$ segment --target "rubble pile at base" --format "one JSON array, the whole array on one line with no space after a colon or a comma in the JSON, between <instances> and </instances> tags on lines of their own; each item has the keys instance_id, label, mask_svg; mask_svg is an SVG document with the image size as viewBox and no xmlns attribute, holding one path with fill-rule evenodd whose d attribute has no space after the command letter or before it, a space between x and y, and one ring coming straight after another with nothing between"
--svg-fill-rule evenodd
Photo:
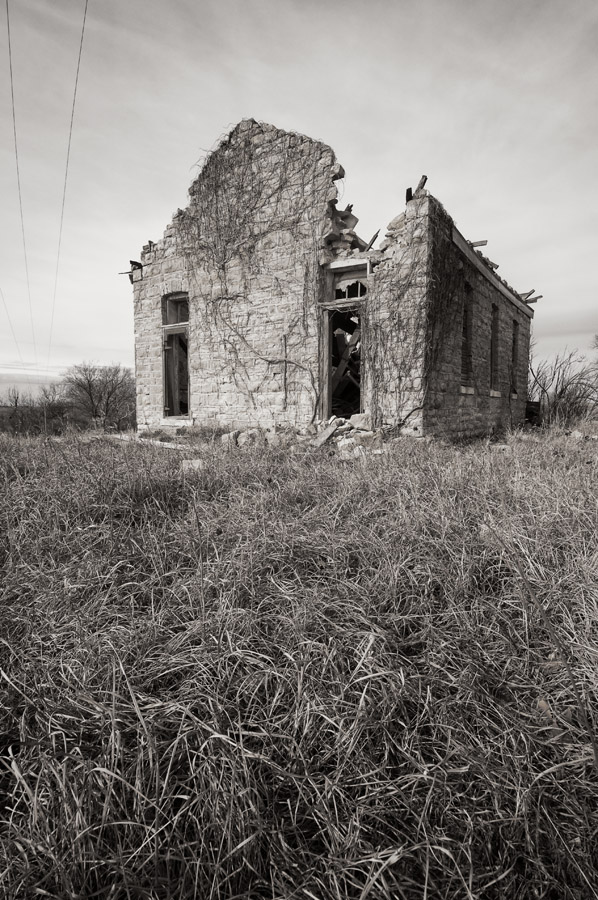
<instances>
[{"instance_id":1,"label":"rubble pile at base","mask_svg":"<svg viewBox=\"0 0 598 900\"><path fill-rule=\"evenodd\" d=\"M254 428L243 431L237 430L221 435L220 440L228 448L236 447L240 448L257 446L288 447L291 452L314 450L325 447L328 452L337 454L341 459L352 459L361 457L367 454L382 455L384 450L382 430L372 430L369 413L353 414L349 419L333 416L323 421L317 421L303 429L281 428L270 431Z\"/></svg>"}]
</instances>

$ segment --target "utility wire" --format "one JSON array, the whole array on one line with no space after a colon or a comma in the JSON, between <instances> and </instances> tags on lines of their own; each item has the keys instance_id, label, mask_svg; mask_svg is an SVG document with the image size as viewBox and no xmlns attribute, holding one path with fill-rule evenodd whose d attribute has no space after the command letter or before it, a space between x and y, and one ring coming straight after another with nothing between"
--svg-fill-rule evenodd
<instances>
[{"instance_id":1,"label":"utility wire","mask_svg":"<svg viewBox=\"0 0 598 900\"><path fill-rule=\"evenodd\" d=\"M2 289L0 287L0 295L15 345L19 358L19 363L4 363L2 367L5 369L10 369L23 372L24 378L29 386L30 392L33 388L30 372L31 367L24 360L16 335L10 315L8 306L5 299Z\"/></svg>"},{"instance_id":2,"label":"utility wire","mask_svg":"<svg viewBox=\"0 0 598 900\"><path fill-rule=\"evenodd\" d=\"M19 161L15 108L14 85L12 59L9 5L9 0L6 0L6 10L10 80L12 108L12 114L16 169L22 238L25 266L30 321L34 355L35 368L37 369L37 352L31 295L28 261L24 221Z\"/></svg>"},{"instance_id":3,"label":"utility wire","mask_svg":"<svg viewBox=\"0 0 598 900\"><path fill-rule=\"evenodd\" d=\"M18 343L9 311L2 289L0 287L0 296L2 300L10 328L14 341L18 354L21 365L25 368L25 365L19 344Z\"/></svg>"},{"instance_id":4,"label":"utility wire","mask_svg":"<svg viewBox=\"0 0 598 900\"><path fill-rule=\"evenodd\" d=\"M67 151L60 220L57 255L54 284L51 313L47 361L47 369L49 366L51 352L56 301L61 249L63 226L70 156L74 117L80 68L86 21L88 5L89 0L85 0L85 5L78 56L74 88L71 113Z\"/></svg>"}]
</instances>

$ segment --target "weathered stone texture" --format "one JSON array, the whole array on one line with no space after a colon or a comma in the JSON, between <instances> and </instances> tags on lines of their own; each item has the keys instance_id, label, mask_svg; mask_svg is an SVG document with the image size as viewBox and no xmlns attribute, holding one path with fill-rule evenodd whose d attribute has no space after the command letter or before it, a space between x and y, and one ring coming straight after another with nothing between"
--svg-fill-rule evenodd
<instances>
[{"instance_id":1,"label":"weathered stone texture","mask_svg":"<svg viewBox=\"0 0 598 900\"><path fill-rule=\"evenodd\" d=\"M421 434L424 399L423 372L429 272L427 268L429 232L428 197L421 197L409 204L404 215L395 218L388 226L388 231L379 251L372 256L373 275L370 279L365 315L364 360L364 388L369 401L365 406L372 414L375 427L400 425L406 433Z\"/></svg>"},{"instance_id":2,"label":"weathered stone texture","mask_svg":"<svg viewBox=\"0 0 598 900\"><path fill-rule=\"evenodd\" d=\"M352 210L336 211L336 180L344 174L328 145L244 119L209 157L189 190L189 207L177 212L160 242L144 247L141 270L134 271L136 368L139 428L211 424L236 429L302 426L330 416L329 319L340 271L359 271L368 293L356 300L361 326L361 409L374 429L396 428L411 434L463 438L485 434L524 420L531 311L516 293L495 275L490 265L468 245L438 201L421 188L392 222L378 250L371 250L354 234ZM162 304L166 296L180 292L188 294L189 415L164 417ZM470 371L464 380L462 363L465 304L471 305ZM495 385L490 384L493 305L497 340ZM516 371L512 374L513 322L518 322Z\"/></svg>"},{"instance_id":3,"label":"weathered stone texture","mask_svg":"<svg viewBox=\"0 0 598 900\"><path fill-rule=\"evenodd\" d=\"M481 271L472 258L474 252L464 253L453 240L454 226L452 220L437 201L433 200L434 206L430 253L431 288L429 299L430 319L426 345L426 399L423 417L424 434L452 438L469 438L488 434L522 423L525 417L531 312L512 292L501 290L500 281L491 271ZM464 384L462 377L463 318L465 314L466 293L471 304L471 374ZM497 306L497 370L494 388L491 384L491 351L493 306ZM517 348L515 373L511 372L514 321L518 323ZM516 394L510 390L512 385L516 386Z\"/></svg>"},{"instance_id":4,"label":"weathered stone texture","mask_svg":"<svg viewBox=\"0 0 598 900\"><path fill-rule=\"evenodd\" d=\"M161 241L143 251L143 270L134 274L138 419L141 427L182 424L163 417L162 332L161 305L163 296L180 291L189 292L189 329L190 409L187 421L244 427L250 425L269 427L282 422L293 424L309 421L316 414L318 347L317 306L320 278L321 236L327 220L328 201L336 198L335 179L342 173L329 146L249 120L242 122L207 161L190 191L190 207L176 215Z\"/></svg>"}]
</instances>

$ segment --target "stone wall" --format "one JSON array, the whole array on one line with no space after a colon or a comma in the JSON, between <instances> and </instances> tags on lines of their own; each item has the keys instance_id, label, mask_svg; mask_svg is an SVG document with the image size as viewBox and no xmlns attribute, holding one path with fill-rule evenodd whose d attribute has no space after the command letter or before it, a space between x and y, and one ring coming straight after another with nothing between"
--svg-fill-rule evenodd
<instances>
[{"instance_id":1,"label":"stone wall","mask_svg":"<svg viewBox=\"0 0 598 900\"><path fill-rule=\"evenodd\" d=\"M331 149L320 142L244 119L209 157L191 188L189 207L177 213L161 241L145 246L141 259L143 268L134 272L136 367L139 427L144 428L192 424L240 427L308 423L318 414L318 300L323 290L322 236L330 227L330 202L338 197L334 181L343 175ZM189 293L189 416L164 418L162 298L177 291Z\"/></svg>"},{"instance_id":2,"label":"stone wall","mask_svg":"<svg viewBox=\"0 0 598 900\"><path fill-rule=\"evenodd\" d=\"M373 272L369 280L368 299L365 312L364 347L364 409L370 412L375 427L401 427L403 432L421 436L424 404L424 371L428 284L428 261L430 229L428 196L421 196L409 203L404 212L391 221L379 250L370 255Z\"/></svg>"},{"instance_id":3,"label":"stone wall","mask_svg":"<svg viewBox=\"0 0 598 900\"><path fill-rule=\"evenodd\" d=\"M283 425L304 426L329 413L330 366L328 316L335 303L334 272L357 266L367 273L367 296L355 303L361 318L361 407L376 428L395 428L411 434L459 438L480 436L524 420L531 310L457 231L451 218L422 185L391 224L378 250L369 250L352 229L357 221L350 208L337 210L335 181L344 174L331 149L321 142L244 119L206 160L189 193L189 207L176 213L162 240L143 247L142 268L134 271L137 414L139 428L214 425L232 429ZM164 416L163 298L181 292L189 296L188 344L189 390L188 414ZM470 304L469 367L465 380L462 372L464 309ZM494 385L490 383L493 308L496 334ZM517 371L512 374L513 321L518 323Z\"/></svg>"},{"instance_id":4,"label":"stone wall","mask_svg":"<svg viewBox=\"0 0 598 900\"><path fill-rule=\"evenodd\" d=\"M491 434L524 422L527 394L527 373L529 353L531 311L492 269L488 261L474 251L458 233L451 218L434 198L429 198L432 205L430 220L430 270L429 321L425 370L426 394L423 428L425 435L462 439ZM462 373L463 321L468 301L471 305L470 364L469 378ZM493 305L496 309L497 346L495 384L491 385L491 357ZM516 367L512 373L513 322L518 324Z\"/></svg>"}]
</instances>

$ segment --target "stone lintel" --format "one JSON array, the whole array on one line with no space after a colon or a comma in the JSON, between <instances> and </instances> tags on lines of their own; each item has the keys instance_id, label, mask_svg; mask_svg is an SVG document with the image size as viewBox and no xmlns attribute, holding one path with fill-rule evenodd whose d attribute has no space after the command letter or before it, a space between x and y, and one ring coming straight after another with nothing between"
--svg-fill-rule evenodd
<instances>
[{"instance_id":1,"label":"stone lintel","mask_svg":"<svg viewBox=\"0 0 598 900\"><path fill-rule=\"evenodd\" d=\"M360 269L364 268L369 269L369 260L366 258L344 258L340 259L334 260L327 264L327 268L336 272L349 271L355 269Z\"/></svg>"}]
</instances>

